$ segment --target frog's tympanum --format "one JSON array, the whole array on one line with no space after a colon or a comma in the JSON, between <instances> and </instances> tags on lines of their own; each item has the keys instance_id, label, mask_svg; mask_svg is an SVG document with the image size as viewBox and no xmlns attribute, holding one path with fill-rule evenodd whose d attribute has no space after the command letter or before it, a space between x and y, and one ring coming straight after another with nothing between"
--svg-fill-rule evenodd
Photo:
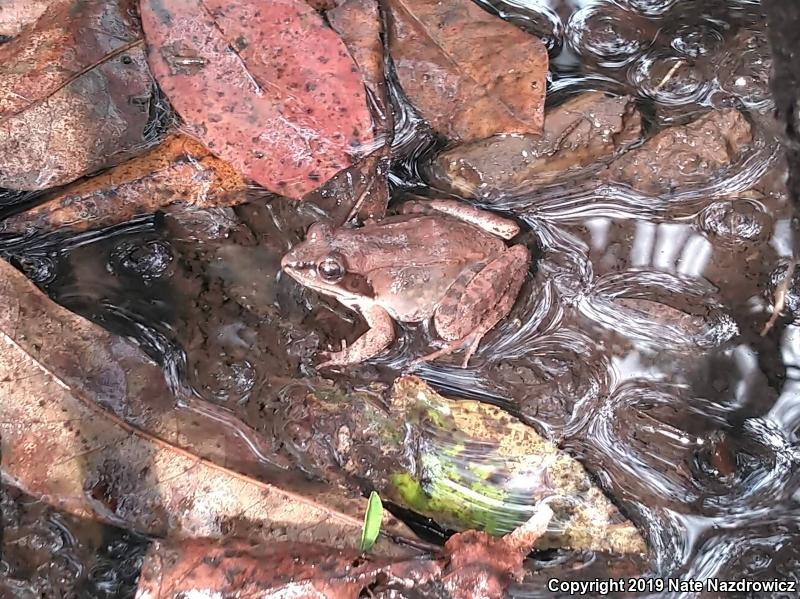
<instances>
[{"instance_id":1,"label":"frog's tympanum","mask_svg":"<svg viewBox=\"0 0 800 599\"><path fill-rule=\"evenodd\" d=\"M282 268L297 281L321 293L334 297L346 306L362 314L371 328L344 350L328 354L323 366L355 364L374 356L389 346L394 339L394 320L402 322L420 322L432 317L436 332L447 343L422 359L434 359L465 347L464 367L475 352L482 337L510 312L527 273L530 255L524 244L508 247L504 241L515 236L520 230L515 222L455 201L435 200L426 202L408 202L401 207L400 214L357 228L332 229L322 224L312 225L305 240L293 248L282 260Z\"/></svg>"}]
</instances>

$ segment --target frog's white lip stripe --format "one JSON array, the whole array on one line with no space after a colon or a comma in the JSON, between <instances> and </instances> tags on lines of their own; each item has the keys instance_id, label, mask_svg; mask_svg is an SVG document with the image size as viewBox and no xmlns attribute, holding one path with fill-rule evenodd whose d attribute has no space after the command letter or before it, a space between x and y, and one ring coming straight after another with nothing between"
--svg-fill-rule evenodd
<instances>
[{"instance_id":1,"label":"frog's white lip stripe","mask_svg":"<svg viewBox=\"0 0 800 599\"><path fill-rule=\"evenodd\" d=\"M316 266L317 266L315 262L301 261L297 261L293 262L286 262L281 265L283 270L287 270L291 269L296 270L316 270Z\"/></svg>"}]
</instances>

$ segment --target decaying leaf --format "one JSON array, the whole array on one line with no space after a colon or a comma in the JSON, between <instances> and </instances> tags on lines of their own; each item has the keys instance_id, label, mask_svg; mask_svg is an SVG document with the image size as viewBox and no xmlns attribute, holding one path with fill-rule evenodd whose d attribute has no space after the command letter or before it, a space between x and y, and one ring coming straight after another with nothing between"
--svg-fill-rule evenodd
<instances>
[{"instance_id":1,"label":"decaying leaf","mask_svg":"<svg viewBox=\"0 0 800 599\"><path fill-rule=\"evenodd\" d=\"M213 156L200 144L185 136L175 135L166 139L163 143L144 154L90 179L70 185L48 200L27 211L11 217L0 223L0 230L7 232L44 232L66 227L73 231L81 231L126 222L139 215L149 214L178 202L204 209L235 205L245 202L246 185L244 179L227 163Z\"/></svg>"},{"instance_id":2,"label":"decaying leaf","mask_svg":"<svg viewBox=\"0 0 800 599\"><path fill-rule=\"evenodd\" d=\"M629 185L635 190L645 193L667 193L673 190L702 185L740 159L743 151L753 139L750 124L741 112L733 108L712 111L685 125L675 126L664 129L649 139L640 147L626 153L614 160L601 175L608 180Z\"/></svg>"},{"instance_id":3,"label":"decaying leaf","mask_svg":"<svg viewBox=\"0 0 800 599\"><path fill-rule=\"evenodd\" d=\"M438 132L452 140L473 141L502 133L535 134L542 130L548 56L544 44L538 39L480 8L470 0L451 0L447 2L435 2L428 0L388 0L389 13L389 47L400 84L411 102Z\"/></svg>"},{"instance_id":4,"label":"decaying leaf","mask_svg":"<svg viewBox=\"0 0 800 599\"><path fill-rule=\"evenodd\" d=\"M384 216L389 199L388 176L390 164L388 145L386 150L379 150L360 160L358 164L341 172L317 190L307 195L304 199L324 209L330 217L329 221L332 226L340 226L357 216L363 219L379 219Z\"/></svg>"},{"instance_id":5,"label":"decaying leaf","mask_svg":"<svg viewBox=\"0 0 800 599\"><path fill-rule=\"evenodd\" d=\"M384 72L384 59L381 18L378 0L344 0L327 12L326 17L332 28L339 34L358 67L364 84L368 90L370 105L374 112L378 135L387 134L387 121L392 117L388 105L387 88Z\"/></svg>"},{"instance_id":6,"label":"decaying leaf","mask_svg":"<svg viewBox=\"0 0 800 599\"><path fill-rule=\"evenodd\" d=\"M338 458L345 479L368 478L385 500L399 504L454 530L476 528L494 535L505 534L524 522L544 500L554 509L556 527L541 538L538 547L563 547L626 554L645 553L646 545L637 529L593 482L581 464L527 426L496 407L467 399L448 399L436 393L419 378L407 375L396 380L387 399L388 410L372 395L365 393L345 393L324 384L313 389L296 387L293 405L304 405L305 429L313 431L313 445L306 450L306 468L331 477L329 465ZM276 418L294 418L291 423L297 427L297 409L286 415L276 414ZM333 448L327 439L337 439Z\"/></svg>"},{"instance_id":7,"label":"decaying leaf","mask_svg":"<svg viewBox=\"0 0 800 599\"><path fill-rule=\"evenodd\" d=\"M348 170L341 172L307 199L329 209L334 224L340 225L357 215L362 220L383 218L389 200L388 177L393 129L393 119L384 71L384 49L382 20L377 0L345 0L326 12L326 17L331 26L341 37L358 66L367 90L370 109L373 119L377 148Z\"/></svg>"},{"instance_id":8,"label":"decaying leaf","mask_svg":"<svg viewBox=\"0 0 800 599\"><path fill-rule=\"evenodd\" d=\"M69 0L0 0L0 38L5 37L14 37L19 34L22 29L31 25L51 6Z\"/></svg>"},{"instance_id":9,"label":"decaying leaf","mask_svg":"<svg viewBox=\"0 0 800 599\"><path fill-rule=\"evenodd\" d=\"M263 539L313 541L357 549L366 501L341 495L351 515L325 506L313 488L314 501L240 473L288 478L288 474L267 467L253 449L264 452L257 437L247 437L246 430L220 426L225 419L219 414L178 409L159 368L147 359L138 348L54 304L6 262L0 261L0 301L5 308L0 317L0 428L3 476L28 494L44 499L60 510L85 517L92 517L151 535L220 536L233 532ZM380 554L401 555L408 551L383 537L375 547ZM398 534L398 523L387 519L382 529L392 535Z\"/></svg>"},{"instance_id":10,"label":"decaying leaf","mask_svg":"<svg viewBox=\"0 0 800 599\"><path fill-rule=\"evenodd\" d=\"M544 129L541 135L501 136L459 145L440 154L431 166L430 178L433 184L469 197L494 197L504 194L526 192L555 181L583 176L599 169L602 165L641 137L641 117L636 109L632 98L625 96L612 97L600 92L587 92L579 95L545 113Z\"/></svg>"},{"instance_id":11,"label":"decaying leaf","mask_svg":"<svg viewBox=\"0 0 800 599\"><path fill-rule=\"evenodd\" d=\"M155 78L188 127L209 150L234 165L243 174L271 191L296 199L322 185L341 170L352 165L352 157L373 141L372 126L359 70L338 35L323 23L321 16L302 0L273 0L267 3L254 0L141 0L141 16L149 49L148 58Z\"/></svg>"},{"instance_id":12,"label":"decaying leaf","mask_svg":"<svg viewBox=\"0 0 800 599\"><path fill-rule=\"evenodd\" d=\"M143 148L153 95L154 84L147 67L139 26L134 17L135 1L72 0L47 11L26 34L0 46L0 187L22 190L36 190L68 183L85 174L122 161Z\"/></svg>"},{"instance_id":13,"label":"decaying leaf","mask_svg":"<svg viewBox=\"0 0 800 599\"><path fill-rule=\"evenodd\" d=\"M205 597L257 597L261 599L285 599L292 597L315 599L356 599L360 597L384 598L418 596L430 599L499 599L504 596L511 581L522 579L524 558L536 540L546 529L552 513L545 505L530 520L514 532L499 539L473 530L458 534L449 539L440 555L400 561L361 556L353 552L317 545L294 543L257 544L230 538L224 541L199 539L183 543L158 542L152 545L144 561L136 599L168 599L201 595Z\"/></svg>"}]
</instances>

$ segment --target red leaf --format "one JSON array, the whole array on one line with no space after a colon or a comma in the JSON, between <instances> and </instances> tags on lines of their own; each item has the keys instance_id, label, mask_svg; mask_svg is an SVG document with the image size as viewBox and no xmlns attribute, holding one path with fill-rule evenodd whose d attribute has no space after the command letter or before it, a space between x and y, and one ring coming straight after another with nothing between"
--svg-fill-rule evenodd
<instances>
[{"instance_id":1,"label":"red leaf","mask_svg":"<svg viewBox=\"0 0 800 599\"><path fill-rule=\"evenodd\" d=\"M322 185L339 171L350 166L356 149L373 140L372 126L359 71L337 34L325 25L320 15L301 0L240 0L232 2L221 0L141 0L141 15L149 52L149 65L166 95L194 134L214 153L231 163L246 176L270 190L296 199Z\"/></svg>"}]
</instances>

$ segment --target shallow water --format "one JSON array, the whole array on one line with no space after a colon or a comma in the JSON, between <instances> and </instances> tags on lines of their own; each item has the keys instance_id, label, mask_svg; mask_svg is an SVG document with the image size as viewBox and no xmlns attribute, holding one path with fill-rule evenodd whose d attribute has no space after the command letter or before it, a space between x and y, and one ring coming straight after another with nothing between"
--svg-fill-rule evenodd
<instances>
[{"instance_id":1,"label":"shallow water","mask_svg":"<svg viewBox=\"0 0 800 599\"><path fill-rule=\"evenodd\" d=\"M488 335L468 369L457 368L459 357L419 367L415 371L442 391L499 404L538 428L578 458L644 533L652 551L645 566L588 553L551 552L531 558L530 578L512 592L517 597L554 596L544 585L548 578L583 580L638 574L659 579L800 579L800 516L796 437L800 419L800 329L791 322L800 309L796 274L786 298L787 313L766 332L774 292L789 267L793 243L783 182L784 169L768 94L769 53L758 3L745 1L621 0L615 3L480 0L482 4L545 39L551 54L548 106L556 105L578 92L597 89L636 97L649 137L668 125L685 123L708 109L742 109L754 131L747 152L730 168L659 195L636 192L625 186L589 178L545 185L532 191L479 198L480 204L518 219L526 230L520 237L536 258L513 313ZM315 352L361 333L364 324L340 306L306 291L278 272L280 257L322 213L314 206L266 200L256 189L249 205L210 213L174 212L96 233L47 236L7 243L3 251L56 301L137 342L162 365L174 387L187 387L202 399L230 410L229 427L240 421L271 439L278 454L306 469L301 432L276 426L268 417L286 396L284 380L314 375ZM20 581L16 596L59 596L62 588L102 598L131 592L129 572L106 570L101 583L88 586L98 546L80 526L60 518L69 540L42 541L75 567L67 573L36 578L16 563L0 561L0 570ZM442 195L428 183L432 158L444 148L394 88L397 105L393 199L397 202L406 194ZM390 381L433 341L428 325L403 325L390 351L360 367L335 373L336 381L351 388ZM140 554L142 540L106 531L126 565ZM22 523L23 533L45 535L57 514ZM657 587L645 586L631 596L665 596Z\"/></svg>"}]
</instances>

